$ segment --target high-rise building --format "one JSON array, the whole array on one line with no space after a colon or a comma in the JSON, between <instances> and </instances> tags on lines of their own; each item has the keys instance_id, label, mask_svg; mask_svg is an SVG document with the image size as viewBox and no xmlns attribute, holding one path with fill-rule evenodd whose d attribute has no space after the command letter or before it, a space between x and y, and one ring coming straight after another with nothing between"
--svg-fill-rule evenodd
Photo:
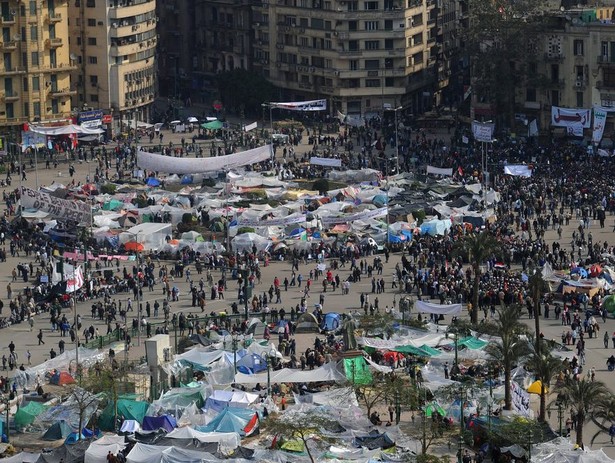
<instances>
[{"instance_id":1,"label":"high-rise building","mask_svg":"<svg viewBox=\"0 0 615 463\"><path fill-rule=\"evenodd\" d=\"M78 110L87 109L98 109L111 112L114 119L148 121L156 92L156 67L157 21L156 0L75 0L76 8L70 8L70 56L77 65L71 77L76 94L73 100L73 107Z\"/></svg>"},{"instance_id":2,"label":"high-rise building","mask_svg":"<svg viewBox=\"0 0 615 463\"><path fill-rule=\"evenodd\" d=\"M22 2L12 1L0 1L0 26L2 30L0 45L2 60L0 67L0 134L9 135L13 141L18 141L18 126L26 122L41 122L55 120L69 120L71 113L70 97L74 92L70 86L70 71L75 68L70 61L69 54L67 17L68 13L68 2L64 0L31 0Z\"/></svg>"}]
</instances>

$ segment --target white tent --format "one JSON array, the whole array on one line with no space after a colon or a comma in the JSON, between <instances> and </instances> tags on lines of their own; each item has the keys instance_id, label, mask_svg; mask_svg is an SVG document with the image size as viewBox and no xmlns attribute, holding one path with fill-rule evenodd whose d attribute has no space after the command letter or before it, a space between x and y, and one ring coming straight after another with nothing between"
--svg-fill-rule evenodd
<instances>
[{"instance_id":1,"label":"white tent","mask_svg":"<svg viewBox=\"0 0 615 463\"><path fill-rule=\"evenodd\" d=\"M245 392L243 391L229 391L215 390L211 396L207 398L205 406L208 409L220 410L225 407L247 408L259 399L259 395Z\"/></svg>"},{"instance_id":2,"label":"white tent","mask_svg":"<svg viewBox=\"0 0 615 463\"><path fill-rule=\"evenodd\" d=\"M332 381L341 382L346 381L345 375L337 370L337 366L334 362L330 362L314 370L301 371L285 368L278 371L270 372L270 379L271 383L293 383L326 382ZM237 373L235 376L235 382L241 384L257 384L255 383L267 384L267 373L262 373L251 375Z\"/></svg>"},{"instance_id":3,"label":"white tent","mask_svg":"<svg viewBox=\"0 0 615 463\"><path fill-rule=\"evenodd\" d=\"M123 244L131 241L135 241L142 244L145 250L157 250L166 244L165 238L168 236L172 236L172 225L165 223L143 223L133 227L119 235L120 244Z\"/></svg>"},{"instance_id":4,"label":"white tent","mask_svg":"<svg viewBox=\"0 0 615 463\"><path fill-rule=\"evenodd\" d=\"M159 463L163 462L167 463L192 462L216 462L220 460L210 453L191 450L180 449L172 446L160 446L137 443L126 457L127 463Z\"/></svg>"},{"instance_id":5,"label":"white tent","mask_svg":"<svg viewBox=\"0 0 615 463\"><path fill-rule=\"evenodd\" d=\"M234 449L238 447L240 443L240 438L239 434L231 432L230 433L216 432L205 433L186 426L187 427L176 428L165 436L169 438L185 439L188 438L197 440L204 443L217 442L222 447Z\"/></svg>"},{"instance_id":6,"label":"white tent","mask_svg":"<svg viewBox=\"0 0 615 463\"><path fill-rule=\"evenodd\" d=\"M101 438L92 442L85 453L84 459L84 463L106 463L108 453L110 452L115 455L126 447L125 439L124 436L110 435L106 435Z\"/></svg>"},{"instance_id":7,"label":"white tent","mask_svg":"<svg viewBox=\"0 0 615 463\"><path fill-rule=\"evenodd\" d=\"M237 252L241 252L246 251L251 252L253 246L255 246L257 251L264 251L268 249L271 245L272 241L265 238L255 233L248 232L250 233L244 233L233 238L231 242L233 250Z\"/></svg>"}]
</instances>

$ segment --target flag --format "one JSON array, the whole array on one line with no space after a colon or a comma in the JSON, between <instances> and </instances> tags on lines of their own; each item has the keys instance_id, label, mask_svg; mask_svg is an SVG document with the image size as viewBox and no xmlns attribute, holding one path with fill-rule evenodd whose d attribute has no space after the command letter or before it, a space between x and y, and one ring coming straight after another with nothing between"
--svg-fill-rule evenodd
<instances>
[{"instance_id":1,"label":"flag","mask_svg":"<svg viewBox=\"0 0 615 463\"><path fill-rule=\"evenodd\" d=\"M463 176L464 174L464 172L461 166L460 167L459 165L458 170L459 175Z\"/></svg>"},{"instance_id":2,"label":"flag","mask_svg":"<svg viewBox=\"0 0 615 463\"><path fill-rule=\"evenodd\" d=\"M83 267L79 266L74 268L73 272L66 280L66 292L71 293L76 291L82 287L84 283L84 278L82 268Z\"/></svg>"},{"instance_id":3,"label":"flag","mask_svg":"<svg viewBox=\"0 0 615 463\"><path fill-rule=\"evenodd\" d=\"M277 445L277 442L278 438L277 434L276 434L273 439L271 445L270 449L276 449Z\"/></svg>"},{"instance_id":4,"label":"flag","mask_svg":"<svg viewBox=\"0 0 615 463\"><path fill-rule=\"evenodd\" d=\"M244 429L245 435L245 437L249 437L249 436L258 434L259 430L259 420L258 413L255 413L248 423L245 427ZM273 448L273 443L272 446Z\"/></svg>"}]
</instances>

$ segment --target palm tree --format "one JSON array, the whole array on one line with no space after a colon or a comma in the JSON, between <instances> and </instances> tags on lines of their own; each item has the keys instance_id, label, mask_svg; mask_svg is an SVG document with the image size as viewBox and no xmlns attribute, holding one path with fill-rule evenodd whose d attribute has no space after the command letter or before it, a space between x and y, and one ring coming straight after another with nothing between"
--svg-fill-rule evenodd
<instances>
[{"instance_id":1,"label":"palm tree","mask_svg":"<svg viewBox=\"0 0 615 463\"><path fill-rule=\"evenodd\" d=\"M545 292L549 290L549 287L547 283L543 278L542 273L542 269L535 269L533 276L529 277L528 284L534 307L535 335L535 350L537 354L540 354L541 343L540 330L540 300Z\"/></svg>"},{"instance_id":2,"label":"palm tree","mask_svg":"<svg viewBox=\"0 0 615 463\"><path fill-rule=\"evenodd\" d=\"M572 413L576 415L577 420L576 425L576 444L583 447L583 437L584 425L587 419L602 411L605 403L605 399L611 394L605 384L599 381L592 381L584 379L576 380L568 378L558 389L565 404L571 407Z\"/></svg>"},{"instance_id":3,"label":"palm tree","mask_svg":"<svg viewBox=\"0 0 615 463\"><path fill-rule=\"evenodd\" d=\"M590 444L593 445L596 438L602 433L609 433L609 430L613 422L615 422L615 397L611 395L604 397L598 408L590 418L599 429L592 438Z\"/></svg>"},{"instance_id":4,"label":"palm tree","mask_svg":"<svg viewBox=\"0 0 615 463\"><path fill-rule=\"evenodd\" d=\"M546 413L546 396L552 380L563 368L561 360L553 356L543 348L541 350L540 345L544 343L539 338L534 346L534 350L530 355L526 363L526 368L533 372L537 380L541 381L540 398L540 407L538 421L544 422Z\"/></svg>"},{"instance_id":5,"label":"palm tree","mask_svg":"<svg viewBox=\"0 0 615 463\"><path fill-rule=\"evenodd\" d=\"M527 330L526 326L520 322L521 310L521 306L515 304L507 306L504 306L498 310L498 316L496 323L501 341L488 344L485 350L491 358L502 365L504 372L505 404L504 409L511 410L512 401L511 392L511 371L514 364L522 357L528 354L529 349L527 340L521 339L521 334L525 334Z\"/></svg>"},{"instance_id":6,"label":"palm tree","mask_svg":"<svg viewBox=\"0 0 615 463\"><path fill-rule=\"evenodd\" d=\"M471 318L473 324L478 323L478 313L479 287L481 272L481 265L488 259L501 250L501 245L492 235L486 231L466 236L455 244L455 252L462 255L467 258L472 267L474 275L473 292Z\"/></svg>"}]
</instances>

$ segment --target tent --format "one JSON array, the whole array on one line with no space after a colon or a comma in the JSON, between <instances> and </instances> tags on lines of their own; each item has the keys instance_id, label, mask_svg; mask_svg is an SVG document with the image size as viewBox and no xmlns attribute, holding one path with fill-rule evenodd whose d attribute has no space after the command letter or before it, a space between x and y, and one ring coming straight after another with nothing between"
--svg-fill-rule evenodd
<instances>
[{"instance_id":1,"label":"tent","mask_svg":"<svg viewBox=\"0 0 615 463\"><path fill-rule=\"evenodd\" d=\"M123 208L124 203L121 201L117 199L111 199L103 204L103 208L102 209L106 211L118 210Z\"/></svg>"},{"instance_id":2,"label":"tent","mask_svg":"<svg viewBox=\"0 0 615 463\"><path fill-rule=\"evenodd\" d=\"M256 338L262 338L264 334L264 331L266 326L261 320L257 318L253 318L250 322L249 326L248 327L247 334L251 334Z\"/></svg>"},{"instance_id":3,"label":"tent","mask_svg":"<svg viewBox=\"0 0 615 463\"><path fill-rule=\"evenodd\" d=\"M259 399L259 395L245 392L243 391L229 391L215 390L211 396L206 401L205 408L213 410L220 411L227 407L246 408L257 401Z\"/></svg>"},{"instance_id":4,"label":"tent","mask_svg":"<svg viewBox=\"0 0 615 463\"><path fill-rule=\"evenodd\" d=\"M126 420L133 420L140 424L142 423L149 407L149 403L141 401L136 401L124 399L119 399L117 403L117 416L122 417ZM115 415L115 405L113 401L109 401L108 405L103 411L99 419L99 425L102 430L110 431L115 429L114 419Z\"/></svg>"},{"instance_id":5,"label":"tent","mask_svg":"<svg viewBox=\"0 0 615 463\"><path fill-rule=\"evenodd\" d=\"M69 384L75 384L75 380L68 372L62 371L63 372L56 371L56 373L51 376L50 381L49 379L50 384L61 386Z\"/></svg>"},{"instance_id":6,"label":"tent","mask_svg":"<svg viewBox=\"0 0 615 463\"><path fill-rule=\"evenodd\" d=\"M218 130L223 128L223 122L216 120L214 121L209 122L202 124L201 123L201 128L211 130Z\"/></svg>"},{"instance_id":7,"label":"tent","mask_svg":"<svg viewBox=\"0 0 615 463\"><path fill-rule=\"evenodd\" d=\"M607 296L603 299L602 304L602 305L608 312L613 313L615 312L615 295L611 295Z\"/></svg>"},{"instance_id":8,"label":"tent","mask_svg":"<svg viewBox=\"0 0 615 463\"><path fill-rule=\"evenodd\" d=\"M163 429L169 432L173 430L176 427L177 423L174 417L166 415L154 417L152 416L145 416L143 420L142 427L144 431L154 431L159 429Z\"/></svg>"},{"instance_id":9,"label":"tent","mask_svg":"<svg viewBox=\"0 0 615 463\"><path fill-rule=\"evenodd\" d=\"M194 427L199 431L204 432L213 432L236 433L242 436L246 435L244 429L253 417L256 411L246 408L228 407L223 410L210 422L207 425Z\"/></svg>"},{"instance_id":10,"label":"tent","mask_svg":"<svg viewBox=\"0 0 615 463\"><path fill-rule=\"evenodd\" d=\"M341 315L335 312L331 312L324 315L324 317L320 327L322 331L335 331L341 327Z\"/></svg>"},{"instance_id":11,"label":"tent","mask_svg":"<svg viewBox=\"0 0 615 463\"><path fill-rule=\"evenodd\" d=\"M381 435L378 431L374 430L365 436L356 436L353 441L353 444L358 447L365 447L372 450L379 448L386 449L394 446L395 442L389 437L387 433L382 433Z\"/></svg>"},{"instance_id":12,"label":"tent","mask_svg":"<svg viewBox=\"0 0 615 463\"><path fill-rule=\"evenodd\" d=\"M423 222L420 227L421 234L427 234L431 236L443 235L451 229L452 223L450 219L440 220L434 219L427 222Z\"/></svg>"},{"instance_id":13,"label":"tent","mask_svg":"<svg viewBox=\"0 0 615 463\"><path fill-rule=\"evenodd\" d=\"M542 382L540 380L536 380L528 387L527 387L526 391L531 394L535 394L540 395L542 386ZM545 393L549 393L549 389L545 384L544 391Z\"/></svg>"},{"instance_id":14,"label":"tent","mask_svg":"<svg viewBox=\"0 0 615 463\"><path fill-rule=\"evenodd\" d=\"M161 184L160 180L159 180L154 177L149 177L146 182L147 185L151 187L157 187L161 185Z\"/></svg>"},{"instance_id":15,"label":"tent","mask_svg":"<svg viewBox=\"0 0 615 463\"><path fill-rule=\"evenodd\" d=\"M124 420L120 429L120 432L125 433L132 433L136 432L141 431L141 427L139 423L135 420Z\"/></svg>"},{"instance_id":16,"label":"tent","mask_svg":"<svg viewBox=\"0 0 615 463\"><path fill-rule=\"evenodd\" d=\"M14 416L15 425L19 428L22 428L32 423L39 414L47 408L44 404L37 402L30 401L25 405L19 408L17 412Z\"/></svg>"},{"instance_id":17,"label":"tent","mask_svg":"<svg viewBox=\"0 0 615 463\"><path fill-rule=\"evenodd\" d=\"M132 449L126 457L127 463L173 463L177 462L188 463L195 463L219 461L215 456L210 453L194 450L183 449L172 446L149 445L140 443L137 443Z\"/></svg>"},{"instance_id":18,"label":"tent","mask_svg":"<svg viewBox=\"0 0 615 463\"><path fill-rule=\"evenodd\" d=\"M108 453L110 452L114 455L123 450L126 446L125 440L124 436L112 435L106 435L101 438L92 442L85 453L84 463L106 463Z\"/></svg>"},{"instance_id":19,"label":"tent","mask_svg":"<svg viewBox=\"0 0 615 463\"><path fill-rule=\"evenodd\" d=\"M50 441L51 440L57 440L66 438L72 431L71 427L63 420L55 422L43 435L41 439Z\"/></svg>"},{"instance_id":20,"label":"tent","mask_svg":"<svg viewBox=\"0 0 615 463\"><path fill-rule=\"evenodd\" d=\"M176 439L195 439L202 443L215 442L219 443L221 447L230 448L237 448L240 443L240 436L236 433L206 433L198 431L190 427L180 427L182 428L177 428L166 435L167 438Z\"/></svg>"},{"instance_id":21,"label":"tent","mask_svg":"<svg viewBox=\"0 0 615 463\"><path fill-rule=\"evenodd\" d=\"M318 333L319 329L318 322L315 316L312 313L306 312L298 318L296 327L295 331L299 333Z\"/></svg>"}]
</instances>

